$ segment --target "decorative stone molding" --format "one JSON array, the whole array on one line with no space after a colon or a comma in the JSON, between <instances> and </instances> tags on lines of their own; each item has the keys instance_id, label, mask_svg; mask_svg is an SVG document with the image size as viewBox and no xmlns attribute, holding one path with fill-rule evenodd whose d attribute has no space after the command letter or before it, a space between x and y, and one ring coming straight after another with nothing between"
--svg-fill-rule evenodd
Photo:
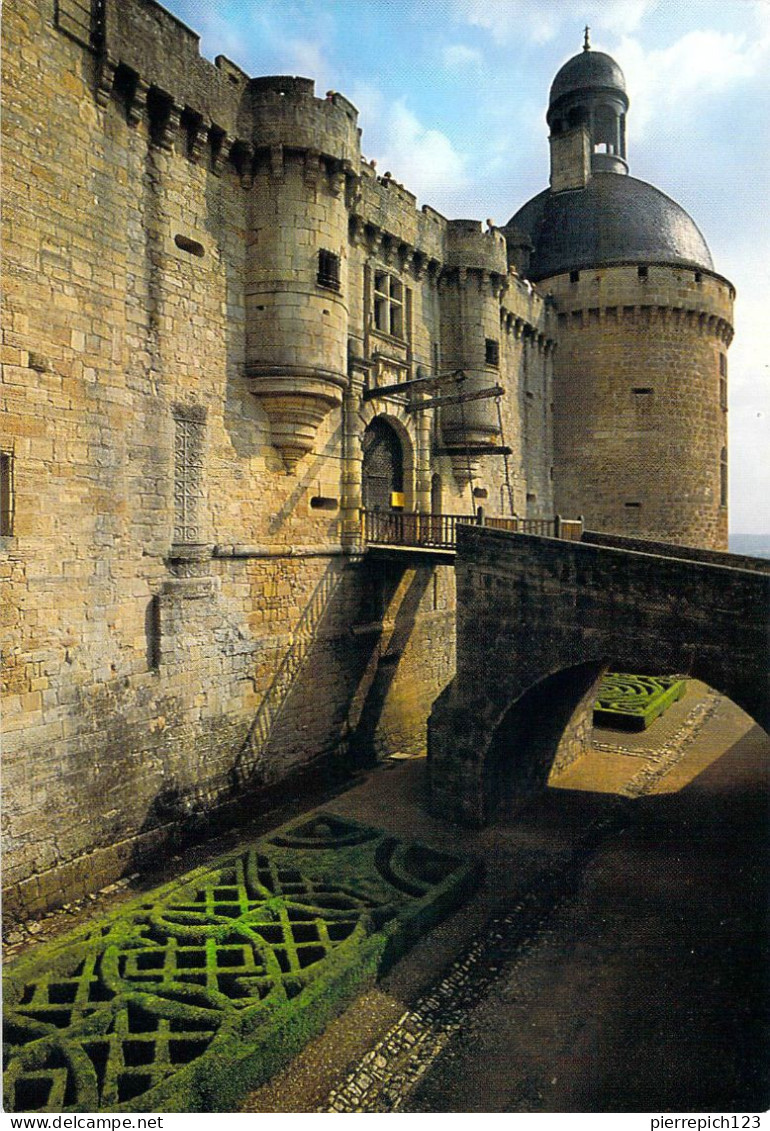
<instances>
[{"instance_id":1,"label":"decorative stone molding","mask_svg":"<svg viewBox=\"0 0 770 1131\"><path fill-rule=\"evenodd\" d=\"M331 371L313 370L292 366L283 367L251 365L247 369L247 377L251 391L268 417L271 429L271 442L279 451L289 472L293 472L299 460L313 450L318 427L332 409L341 405L347 380L343 375Z\"/></svg>"},{"instance_id":2,"label":"decorative stone molding","mask_svg":"<svg viewBox=\"0 0 770 1131\"><path fill-rule=\"evenodd\" d=\"M204 545L201 525L204 494L204 468L203 453L205 438L206 409L198 405L174 405L172 411L174 422L174 531L173 544L177 546Z\"/></svg>"}]
</instances>

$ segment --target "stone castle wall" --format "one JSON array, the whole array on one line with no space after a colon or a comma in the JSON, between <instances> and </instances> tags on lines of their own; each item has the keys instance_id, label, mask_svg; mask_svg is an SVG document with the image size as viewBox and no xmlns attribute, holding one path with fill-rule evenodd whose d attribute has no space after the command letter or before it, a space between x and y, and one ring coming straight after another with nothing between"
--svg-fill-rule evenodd
<instances>
[{"instance_id":1,"label":"stone castle wall","mask_svg":"<svg viewBox=\"0 0 770 1131\"><path fill-rule=\"evenodd\" d=\"M375 414L391 420L405 445L408 505L428 509L437 476L443 511L468 513L473 502L450 454L440 454L440 412L411 413L405 396L365 398L365 389L443 369L442 295L448 263L448 222L360 160L354 108L339 95L317 100L307 80L250 80L224 58L214 67L197 54L197 37L151 0L125 0L92 6L83 0L14 0L5 9L4 135L5 205L3 448L13 472L13 531L2 538L4 812L6 913L33 913L107 884L184 829L198 829L313 764L423 750L429 705L453 674L454 577L449 567L387 567L360 555L362 435ZM506 386L502 410L516 508L550 510L550 456L543 442L552 350L552 316L543 299L514 276L500 276L476 344L497 333L501 358L488 375ZM405 331L385 334L373 324L376 273L391 273L409 293ZM509 509L502 459L482 455L476 480L490 514ZM317 285L318 250L339 256L339 289ZM473 261L463 285L492 293L487 265Z\"/></svg>"},{"instance_id":2,"label":"stone castle wall","mask_svg":"<svg viewBox=\"0 0 770 1131\"><path fill-rule=\"evenodd\" d=\"M558 306L558 346L554 374L555 495L557 511L584 514L587 528L717 549L727 549L727 499L723 489L721 457L727 458L726 352L732 337L732 286L707 271L652 264L642 269L633 264L564 274L544 282Z\"/></svg>"}]
</instances>

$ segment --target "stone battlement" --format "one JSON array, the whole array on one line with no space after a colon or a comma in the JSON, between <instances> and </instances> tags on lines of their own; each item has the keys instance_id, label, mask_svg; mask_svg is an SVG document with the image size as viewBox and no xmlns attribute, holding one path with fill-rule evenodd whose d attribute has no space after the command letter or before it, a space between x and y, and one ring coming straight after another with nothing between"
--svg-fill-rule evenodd
<instances>
[{"instance_id":1,"label":"stone battlement","mask_svg":"<svg viewBox=\"0 0 770 1131\"><path fill-rule=\"evenodd\" d=\"M560 319L579 317L614 318L640 318L649 322L671 317L716 334L728 343L732 337L732 305L735 295L734 287L720 275L703 269L667 264L640 265L629 263L566 273L549 279L548 288L558 306Z\"/></svg>"},{"instance_id":2,"label":"stone battlement","mask_svg":"<svg viewBox=\"0 0 770 1131\"><path fill-rule=\"evenodd\" d=\"M503 278L508 275L507 251L505 238L501 231L494 228L483 230L481 222L476 220L460 219L447 221L447 266L481 270L496 274Z\"/></svg>"}]
</instances>

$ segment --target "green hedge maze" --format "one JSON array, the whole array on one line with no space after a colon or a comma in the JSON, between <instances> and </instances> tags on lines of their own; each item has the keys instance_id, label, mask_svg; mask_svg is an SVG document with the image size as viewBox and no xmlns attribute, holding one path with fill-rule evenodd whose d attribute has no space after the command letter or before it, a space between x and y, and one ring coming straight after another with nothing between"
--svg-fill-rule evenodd
<instances>
[{"instance_id":1,"label":"green hedge maze","mask_svg":"<svg viewBox=\"0 0 770 1131\"><path fill-rule=\"evenodd\" d=\"M397 840L377 830L328 814L298 820L243 850L201 868L59 941L36 948L11 967L4 982L5 1106L9 1111L225 1111L234 1109L245 1092L268 1079L418 937L464 897L474 881L474 869L455 856Z\"/></svg>"},{"instance_id":2,"label":"green hedge maze","mask_svg":"<svg viewBox=\"0 0 770 1131\"><path fill-rule=\"evenodd\" d=\"M622 673L608 673L603 679L593 714L594 723L602 726L633 730L644 730L673 703L684 696L687 681L677 676L651 676Z\"/></svg>"}]
</instances>

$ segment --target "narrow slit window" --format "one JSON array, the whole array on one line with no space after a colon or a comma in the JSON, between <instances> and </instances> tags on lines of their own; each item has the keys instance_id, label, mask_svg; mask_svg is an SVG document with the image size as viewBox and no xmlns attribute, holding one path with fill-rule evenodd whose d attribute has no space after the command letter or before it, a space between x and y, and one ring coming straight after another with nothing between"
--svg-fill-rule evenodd
<instances>
[{"instance_id":1,"label":"narrow slit window","mask_svg":"<svg viewBox=\"0 0 770 1131\"><path fill-rule=\"evenodd\" d=\"M723 411L727 411L728 405L727 374L727 356L723 353L719 353L719 392L720 406Z\"/></svg>"},{"instance_id":2,"label":"narrow slit window","mask_svg":"<svg viewBox=\"0 0 770 1131\"><path fill-rule=\"evenodd\" d=\"M7 451L0 453L0 536L13 536L14 503L13 462L13 454Z\"/></svg>"},{"instance_id":3,"label":"narrow slit window","mask_svg":"<svg viewBox=\"0 0 770 1131\"><path fill-rule=\"evenodd\" d=\"M174 238L175 245L180 249L196 257L203 258L205 253L203 245L199 242L181 234L177 234Z\"/></svg>"}]
</instances>

